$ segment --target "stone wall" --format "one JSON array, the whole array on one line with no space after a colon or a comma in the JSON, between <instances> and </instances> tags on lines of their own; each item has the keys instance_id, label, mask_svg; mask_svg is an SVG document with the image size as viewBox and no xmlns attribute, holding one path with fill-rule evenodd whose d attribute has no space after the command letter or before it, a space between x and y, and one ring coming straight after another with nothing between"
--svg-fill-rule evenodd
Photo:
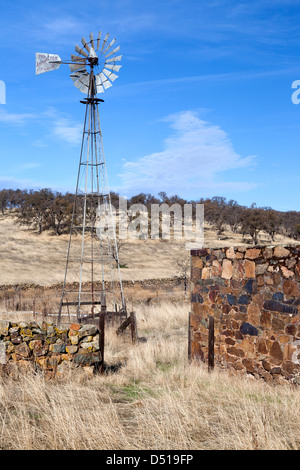
<instances>
[{"instance_id":1,"label":"stone wall","mask_svg":"<svg viewBox=\"0 0 300 470\"><path fill-rule=\"evenodd\" d=\"M69 328L59 327L52 323L46 322L39 323L35 322L20 322L16 323L7 321L0 321L0 364L7 367L11 362L16 363L21 366L25 366L31 364L36 368L44 371L47 373L56 372L59 367L65 362L71 362L76 365L92 367L101 362L101 354L99 350L99 331L95 325L88 324L83 325L75 323L71 324Z\"/></svg>"},{"instance_id":2,"label":"stone wall","mask_svg":"<svg viewBox=\"0 0 300 470\"><path fill-rule=\"evenodd\" d=\"M262 377L269 381L281 382L287 379L298 383L300 374L300 245L296 246L258 246L254 248L238 247L232 248L192 250L191 287L191 357L207 362L208 358L208 316L214 317L215 331L214 336L215 344L214 351L216 364Z\"/></svg>"}]
</instances>

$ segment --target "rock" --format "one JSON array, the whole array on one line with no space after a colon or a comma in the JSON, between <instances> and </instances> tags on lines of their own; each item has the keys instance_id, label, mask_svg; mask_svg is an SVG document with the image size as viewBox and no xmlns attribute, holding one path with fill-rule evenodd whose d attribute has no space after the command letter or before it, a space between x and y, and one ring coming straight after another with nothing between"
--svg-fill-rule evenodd
<instances>
[{"instance_id":1,"label":"rock","mask_svg":"<svg viewBox=\"0 0 300 470\"><path fill-rule=\"evenodd\" d=\"M23 342L22 343L16 346L15 349L15 353L19 356L23 357L24 358L29 358L31 354L30 348L28 347L27 343Z\"/></svg>"},{"instance_id":2,"label":"rock","mask_svg":"<svg viewBox=\"0 0 300 470\"><path fill-rule=\"evenodd\" d=\"M99 350L99 340L93 340L95 341L85 342L81 343L80 346L83 349L94 352L98 350Z\"/></svg>"},{"instance_id":3,"label":"rock","mask_svg":"<svg viewBox=\"0 0 300 470\"><path fill-rule=\"evenodd\" d=\"M79 339L78 335L74 336L70 336L70 341L73 346L74 344L74 346L79 344Z\"/></svg>"},{"instance_id":4,"label":"rock","mask_svg":"<svg viewBox=\"0 0 300 470\"><path fill-rule=\"evenodd\" d=\"M66 344L64 343L55 343L50 345L50 350L51 352L59 354L67 352L66 351Z\"/></svg>"},{"instance_id":5,"label":"rock","mask_svg":"<svg viewBox=\"0 0 300 470\"><path fill-rule=\"evenodd\" d=\"M240 332L244 335L257 336L258 334L258 330L252 325L248 323L244 322L241 326L240 328Z\"/></svg>"},{"instance_id":6,"label":"rock","mask_svg":"<svg viewBox=\"0 0 300 470\"><path fill-rule=\"evenodd\" d=\"M49 345L41 340L34 340L29 343L29 347L33 352L34 357L43 356L47 354L49 349Z\"/></svg>"},{"instance_id":7,"label":"rock","mask_svg":"<svg viewBox=\"0 0 300 470\"><path fill-rule=\"evenodd\" d=\"M74 354L78 351L78 347L75 345L67 345L66 348L66 352L72 355L73 354Z\"/></svg>"},{"instance_id":8,"label":"rock","mask_svg":"<svg viewBox=\"0 0 300 470\"><path fill-rule=\"evenodd\" d=\"M281 348L279 343L276 341L274 341L270 349L270 354L272 361L275 365L279 365L282 363L283 359L283 352Z\"/></svg>"},{"instance_id":9,"label":"rock","mask_svg":"<svg viewBox=\"0 0 300 470\"><path fill-rule=\"evenodd\" d=\"M17 337L13 337L12 336L11 341L14 345L20 344L23 340L24 339L20 336L15 336Z\"/></svg>"},{"instance_id":10,"label":"rock","mask_svg":"<svg viewBox=\"0 0 300 470\"><path fill-rule=\"evenodd\" d=\"M245 294L242 294L238 299L237 303L241 305L245 305L249 304L250 298L250 296Z\"/></svg>"},{"instance_id":11,"label":"rock","mask_svg":"<svg viewBox=\"0 0 300 470\"><path fill-rule=\"evenodd\" d=\"M271 248L266 248L263 253L263 255L265 259L269 259L273 257L273 249Z\"/></svg>"},{"instance_id":12,"label":"rock","mask_svg":"<svg viewBox=\"0 0 300 470\"><path fill-rule=\"evenodd\" d=\"M264 309L272 311L276 311L282 313L294 315L298 315L298 310L297 308L290 305L285 304L281 302L273 300L266 300L263 305Z\"/></svg>"},{"instance_id":13,"label":"rock","mask_svg":"<svg viewBox=\"0 0 300 470\"><path fill-rule=\"evenodd\" d=\"M250 260L256 259L260 256L261 252L261 250L257 248L249 248L251 249L247 249L245 254L245 258L252 259Z\"/></svg>"},{"instance_id":14,"label":"rock","mask_svg":"<svg viewBox=\"0 0 300 470\"><path fill-rule=\"evenodd\" d=\"M253 363L250 359L246 359L246 358L242 360L242 363L246 369L248 373L254 373L255 369L254 368Z\"/></svg>"},{"instance_id":15,"label":"rock","mask_svg":"<svg viewBox=\"0 0 300 470\"><path fill-rule=\"evenodd\" d=\"M74 363L78 365L84 366L88 365L92 365L96 363L101 362L101 354L100 352L96 353L90 353L82 352L84 353L78 352L74 357Z\"/></svg>"},{"instance_id":16,"label":"rock","mask_svg":"<svg viewBox=\"0 0 300 470\"><path fill-rule=\"evenodd\" d=\"M244 260L245 278L255 278L256 273L255 272L255 263L256 262L245 259L247 260Z\"/></svg>"},{"instance_id":17,"label":"rock","mask_svg":"<svg viewBox=\"0 0 300 470\"><path fill-rule=\"evenodd\" d=\"M20 329L19 326L15 326L17 327L13 327L9 328L9 335L12 337L10 338L14 337L17 337Z\"/></svg>"},{"instance_id":18,"label":"rock","mask_svg":"<svg viewBox=\"0 0 300 470\"><path fill-rule=\"evenodd\" d=\"M243 289L249 294L253 294L257 292L257 284L255 280L256 279L249 279L245 284Z\"/></svg>"},{"instance_id":19,"label":"rock","mask_svg":"<svg viewBox=\"0 0 300 470\"><path fill-rule=\"evenodd\" d=\"M229 305L233 306L231 305L236 305L237 300L236 296L235 296L231 294L227 294L227 300L229 304Z\"/></svg>"},{"instance_id":20,"label":"rock","mask_svg":"<svg viewBox=\"0 0 300 470\"><path fill-rule=\"evenodd\" d=\"M289 250L288 250L282 246L276 246L274 249L274 256L278 258L281 258L289 256L290 253Z\"/></svg>"},{"instance_id":21,"label":"rock","mask_svg":"<svg viewBox=\"0 0 300 470\"><path fill-rule=\"evenodd\" d=\"M224 259L222 265L222 272L221 277L225 279L230 279L232 278L232 274L233 270L232 263L230 260L226 259Z\"/></svg>"},{"instance_id":22,"label":"rock","mask_svg":"<svg viewBox=\"0 0 300 470\"><path fill-rule=\"evenodd\" d=\"M6 346L4 342L0 342L0 363L1 365L5 365L6 363Z\"/></svg>"},{"instance_id":23,"label":"rock","mask_svg":"<svg viewBox=\"0 0 300 470\"><path fill-rule=\"evenodd\" d=\"M294 275L293 271L292 271L288 269L284 266L281 266L282 273L285 278L289 278L294 276Z\"/></svg>"},{"instance_id":24,"label":"rock","mask_svg":"<svg viewBox=\"0 0 300 470\"><path fill-rule=\"evenodd\" d=\"M199 257L193 257L192 260L192 266L196 268L202 269L203 267L203 262L201 258Z\"/></svg>"},{"instance_id":25,"label":"rock","mask_svg":"<svg viewBox=\"0 0 300 470\"><path fill-rule=\"evenodd\" d=\"M203 303L203 301L204 301L202 296L199 294L191 294L191 302L194 303Z\"/></svg>"},{"instance_id":26,"label":"rock","mask_svg":"<svg viewBox=\"0 0 300 470\"><path fill-rule=\"evenodd\" d=\"M260 264L256 265L256 275L263 274L267 271L268 265L268 263L262 263L264 264Z\"/></svg>"},{"instance_id":27,"label":"rock","mask_svg":"<svg viewBox=\"0 0 300 470\"><path fill-rule=\"evenodd\" d=\"M51 325L47 325L47 337L52 337L56 336L56 330L54 326L55 325L49 324Z\"/></svg>"},{"instance_id":28,"label":"rock","mask_svg":"<svg viewBox=\"0 0 300 470\"><path fill-rule=\"evenodd\" d=\"M211 272L210 271L210 267L204 267L202 270L201 275L201 279L209 279L210 277Z\"/></svg>"},{"instance_id":29,"label":"rock","mask_svg":"<svg viewBox=\"0 0 300 470\"><path fill-rule=\"evenodd\" d=\"M296 282L291 280L284 280L283 285L283 290L284 294L293 296L297 296L299 295L299 291L298 286ZM279 299L282 300L284 299Z\"/></svg>"},{"instance_id":30,"label":"rock","mask_svg":"<svg viewBox=\"0 0 300 470\"><path fill-rule=\"evenodd\" d=\"M233 247L230 247L230 248L226 250L226 257L233 260L234 259L236 259L236 255Z\"/></svg>"},{"instance_id":31,"label":"rock","mask_svg":"<svg viewBox=\"0 0 300 470\"><path fill-rule=\"evenodd\" d=\"M10 324L10 322L4 321L0 321L0 336L7 336L9 332Z\"/></svg>"},{"instance_id":32,"label":"rock","mask_svg":"<svg viewBox=\"0 0 300 470\"><path fill-rule=\"evenodd\" d=\"M245 356L245 352L243 351L244 350L239 348L233 347L229 348L227 349L229 350L227 350L229 354L235 356L239 357L243 357Z\"/></svg>"},{"instance_id":33,"label":"rock","mask_svg":"<svg viewBox=\"0 0 300 470\"><path fill-rule=\"evenodd\" d=\"M86 324L88 325L83 325L78 332L78 335L80 339L86 336L90 336L90 335L94 336L96 334L98 330L96 326L92 324Z\"/></svg>"},{"instance_id":34,"label":"rock","mask_svg":"<svg viewBox=\"0 0 300 470\"><path fill-rule=\"evenodd\" d=\"M275 332L279 331L284 330L285 325L284 321L279 318L275 316L273 316L272 323L272 327Z\"/></svg>"}]
</instances>

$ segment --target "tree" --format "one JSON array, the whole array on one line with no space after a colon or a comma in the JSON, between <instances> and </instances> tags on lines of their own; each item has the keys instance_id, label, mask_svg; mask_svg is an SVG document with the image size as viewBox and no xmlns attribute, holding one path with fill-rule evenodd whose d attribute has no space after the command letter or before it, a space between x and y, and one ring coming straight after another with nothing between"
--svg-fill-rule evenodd
<instances>
[{"instance_id":1,"label":"tree","mask_svg":"<svg viewBox=\"0 0 300 470\"><path fill-rule=\"evenodd\" d=\"M270 208L264 208L265 214L265 219L264 217L265 225L264 229L269 236L270 236L272 241L274 241L275 235L275 234L279 233L281 224L282 224L282 216L276 211Z\"/></svg>"},{"instance_id":2,"label":"tree","mask_svg":"<svg viewBox=\"0 0 300 470\"><path fill-rule=\"evenodd\" d=\"M56 193L54 198L47 208L45 215L45 229L49 230L53 229L56 235L60 235L65 232L70 230L73 211L74 195L67 193L65 196L60 193Z\"/></svg>"},{"instance_id":3,"label":"tree","mask_svg":"<svg viewBox=\"0 0 300 470\"><path fill-rule=\"evenodd\" d=\"M8 191L4 189L0 191L0 206L2 214L3 215L5 214L5 210L7 209L9 202L9 198Z\"/></svg>"},{"instance_id":4,"label":"tree","mask_svg":"<svg viewBox=\"0 0 300 470\"><path fill-rule=\"evenodd\" d=\"M251 207L244 210L241 216L241 231L243 235L249 234L252 239L253 244L256 245L258 244L258 237L259 233L265 229L265 215L262 209L258 208L253 204Z\"/></svg>"},{"instance_id":5,"label":"tree","mask_svg":"<svg viewBox=\"0 0 300 470\"><path fill-rule=\"evenodd\" d=\"M50 189L46 188L44 189L35 191L31 190L25 195L24 200L20 207L18 209L16 215L18 222L23 225L31 226L38 229L38 232L40 235L47 226L46 220L47 220L49 209L53 203L55 195Z\"/></svg>"},{"instance_id":6,"label":"tree","mask_svg":"<svg viewBox=\"0 0 300 470\"><path fill-rule=\"evenodd\" d=\"M225 229L225 227L227 220L227 207L226 198L222 197L214 197L211 199L206 199L204 200L202 199L198 202L204 204L204 215L205 219L208 223L212 225L217 232L218 237L220 238Z\"/></svg>"}]
</instances>

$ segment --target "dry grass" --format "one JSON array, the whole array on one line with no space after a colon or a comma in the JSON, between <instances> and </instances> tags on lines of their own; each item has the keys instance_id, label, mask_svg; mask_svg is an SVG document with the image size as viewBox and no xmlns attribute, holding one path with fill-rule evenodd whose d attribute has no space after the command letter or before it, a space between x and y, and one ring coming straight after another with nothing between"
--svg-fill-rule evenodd
<instances>
[{"instance_id":1,"label":"dry grass","mask_svg":"<svg viewBox=\"0 0 300 470\"><path fill-rule=\"evenodd\" d=\"M50 381L39 373L17 373L11 377L0 378L0 449L34 450L47 449L171 450L226 449L300 449L300 405L299 390L290 386L273 386L245 377L237 377L218 369L209 374L202 364L189 364L187 358L187 327L189 303L177 300L184 297L182 287L141 289L135 285L126 291L129 308L133 306L137 314L139 335L147 338L147 342L142 342L135 346L131 344L129 336L117 337L113 329L106 332L105 360L107 364L107 375L91 375L83 370L65 366L57 378ZM57 302L58 291L52 291L51 286L63 281L68 236L55 237L46 233L39 236L27 229L17 226L10 216L0 217L0 284L36 284L50 288L40 293L41 302L54 309ZM129 241L120 252L120 263L129 266L121 271L123 280L161 279L178 275L178 268L174 260L190 257L183 241ZM243 245L242 238L226 231L221 240L217 240L214 231L207 226L205 230L205 246ZM36 294L34 289L22 294L23 302L29 303ZM1 318L13 318L13 312L3 313L4 298L1 302ZM276 243L290 243L292 240L276 237ZM260 243L271 243L267 238L261 238Z\"/></svg>"},{"instance_id":2,"label":"dry grass","mask_svg":"<svg viewBox=\"0 0 300 470\"><path fill-rule=\"evenodd\" d=\"M0 285L31 283L47 286L62 282L64 274L68 240L68 235L57 236L46 233L39 235L27 228L18 225L10 215L0 216ZM122 280L157 279L172 277L178 274L178 267L174 261L189 258L189 252L186 248L184 240L149 240L128 240L120 252L120 263L128 267L121 269ZM220 240L216 237L216 232L206 225L204 238L206 247L215 247L239 245L245 245L241 235L235 235L229 230L225 231ZM275 243L293 243L291 239L276 236ZM263 235L259 243L270 243L270 239ZM74 239L74 243L80 245L79 236L78 240Z\"/></svg>"},{"instance_id":3,"label":"dry grass","mask_svg":"<svg viewBox=\"0 0 300 470\"><path fill-rule=\"evenodd\" d=\"M204 367L198 364L189 364L187 360L187 322L189 305L185 303L177 304L164 303L154 306L135 305L140 336L147 336L147 342L133 346L126 335L119 339L111 329L106 336L106 361L108 365L122 364L121 369L103 376L89 376L80 369L66 368L64 374L52 381L46 381L42 375L26 374L0 381L0 449L83 449L136 450L153 449L157 450L240 449L300 449L300 405L299 390L290 386L273 386L245 377L236 377L226 372L217 370L209 374Z\"/></svg>"}]
</instances>

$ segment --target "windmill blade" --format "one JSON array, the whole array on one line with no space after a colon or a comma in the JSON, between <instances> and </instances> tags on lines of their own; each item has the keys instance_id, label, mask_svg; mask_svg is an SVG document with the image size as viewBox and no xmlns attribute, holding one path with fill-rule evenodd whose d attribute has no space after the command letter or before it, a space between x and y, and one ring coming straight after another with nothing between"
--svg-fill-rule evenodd
<instances>
[{"instance_id":1,"label":"windmill blade","mask_svg":"<svg viewBox=\"0 0 300 470\"><path fill-rule=\"evenodd\" d=\"M74 62L85 64L86 64L86 59L83 58L79 56L74 56L76 55L71 54L71 60Z\"/></svg>"},{"instance_id":2,"label":"windmill blade","mask_svg":"<svg viewBox=\"0 0 300 470\"><path fill-rule=\"evenodd\" d=\"M112 86L112 85L109 81L107 77L101 72L98 74L100 77L101 81L104 88L105 89L106 89Z\"/></svg>"},{"instance_id":3,"label":"windmill blade","mask_svg":"<svg viewBox=\"0 0 300 470\"><path fill-rule=\"evenodd\" d=\"M36 62L36 72L35 70L36 75L50 71L54 70L59 68L61 64L61 59L58 55L54 54L42 53L37 53L35 54Z\"/></svg>"},{"instance_id":4,"label":"windmill blade","mask_svg":"<svg viewBox=\"0 0 300 470\"><path fill-rule=\"evenodd\" d=\"M79 54L80 54L85 57L88 58L88 56L87 52L86 52L77 45L75 45L75 51Z\"/></svg>"},{"instance_id":5,"label":"windmill blade","mask_svg":"<svg viewBox=\"0 0 300 470\"><path fill-rule=\"evenodd\" d=\"M74 83L74 84L80 91L84 92L84 93L88 91L90 82L90 77L89 73L85 72L86 73L82 74L81 75Z\"/></svg>"},{"instance_id":6,"label":"windmill blade","mask_svg":"<svg viewBox=\"0 0 300 470\"><path fill-rule=\"evenodd\" d=\"M95 77L96 87L97 93L103 93L104 91L104 89L102 85L101 80L99 76L99 75L98 73Z\"/></svg>"},{"instance_id":7,"label":"windmill blade","mask_svg":"<svg viewBox=\"0 0 300 470\"><path fill-rule=\"evenodd\" d=\"M76 71L70 74L70 77L74 82L80 78L84 75L86 76L89 75L87 71L86 70L82 70L80 71Z\"/></svg>"},{"instance_id":8,"label":"windmill blade","mask_svg":"<svg viewBox=\"0 0 300 470\"><path fill-rule=\"evenodd\" d=\"M121 59L123 56L122 55L112 58L106 60L106 62L114 62L121 61Z\"/></svg>"},{"instance_id":9,"label":"windmill blade","mask_svg":"<svg viewBox=\"0 0 300 470\"><path fill-rule=\"evenodd\" d=\"M70 77L72 80L74 82L78 80L84 72L76 71L78 72L73 72L71 75L70 73Z\"/></svg>"},{"instance_id":10,"label":"windmill blade","mask_svg":"<svg viewBox=\"0 0 300 470\"><path fill-rule=\"evenodd\" d=\"M88 72L86 70L85 72L80 74L78 78L75 82L75 85L77 81L78 82L87 85L85 86L89 86L90 78L90 76Z\"/></svg>"},{"instance_id":11,"label":"windmill blade","mask_svg":"<svg viewBox=\"0 0 300 470\"><path fill-rule=\"evenodd\" d=\"M93 31L92 34L91 32L89 36L90 38L90 42L93 49L95 49L94 42Z\"/></svg>"},{"instance_id":12,"label":"windmill blade","mask_svg":"<svg viewBox=\"0 0 300 470\"><path fill-rule=\"evenodd\" d=\"M87 51L90 52L90 49L84 37L83 37L81 41L81 42Z\"/></svg>"},{"instance_id":13,"label":"windmill blade","mask_svg":"<svg viewBox=\"0 0 300 470\"><path fill-rule=\"evenodd\" d=\"M99 49L100 42L102 31L99 31L97 41L97 52Z\"/></svg>"},{"instance_id":14,"label":"windmill blade","mask_svg":"<svg viewBox=\"0 0 300 470\"><path fill-rule=\"evenodd\" d=\"M102 52L105 45L110 34L111 33L107 33L104 39L100 52Z\"/></svg>"},{"instance_id":15,"label":"windmill blade","mask_svg":"<svg viewBox=\"0 0 300 470\"><path fill-rule=\"evenodd\" d=\"M102 83L102 84L105 90L113 85L107 80L103 82Z\"/></svg>"},{"instance_id":16,"label":"windmill blade","mask_svg":"<svg viewBox=\"0 0 300 470\"><path fill-rule=\"evenodd\" d=\"M106 64L105 62L104 67L108 68L106 69L110 69L110 70L118 72L122 66L123 65L118 65Z\"/></svg>"},{"instance_id":17,"label":"windmill blade","mask_svg":"<svg viewBox=\"0 0 300 470\"><path fill-rule=\"evenodd\" d=\"M109 53L109 54L105 56L107 58L113 54L119 51L120 50L120 46L117 47Z\"/></svg>"},{"instance_id":18,"label":"windmill blade","mask_svg":"<svg viewBox=\"0 0 300 470\"><path fill-rule=\"evenodd\" d=\"M108 79L113 82L114 81L119 77L110 71L105 69L104 68L102 72L108 77L106 78L110 78Z\"/></svg>"},{"instance_id":19,"label":"windmill blade","mask_svg":"<svg viewBox=\"0 0 300 470\"><path fill-rule=\"evenodd\" d=\"M78 88L82 93L86 93L84 94L88 93L89 87L84 84L79 84L74 86L76 86L76 88Z\"/></svg>"},{"instance_id":20,"label":"windmill blade","mask_svg":"<svg viewBox=\"0 0 300 470\"><path fill-rule=\"evenodd\" d=\"M108 46L103 52L104 55L116 41L116 39L113 39Z\"/></svg>"},{"instance_id":21,"label":"windmill blade","mask_svg":"<svg viewBox=\"0 0 300 470\"><path fill-rule=\"evenodd\" d=\"M85 64L70 64L69 67L71 72L79 71L81 70L86 71Z\"/></svg>"},{"instance_id":22,"label":"windmill blade","mask_svg":"<svg viewBox=\"0 0 300 470\"><path fill-rule=\"evenodd\" d=\"M96 87L97 93L104 93L104 89L102 85L99 85Z\"/></svg>"}]
</instances>

